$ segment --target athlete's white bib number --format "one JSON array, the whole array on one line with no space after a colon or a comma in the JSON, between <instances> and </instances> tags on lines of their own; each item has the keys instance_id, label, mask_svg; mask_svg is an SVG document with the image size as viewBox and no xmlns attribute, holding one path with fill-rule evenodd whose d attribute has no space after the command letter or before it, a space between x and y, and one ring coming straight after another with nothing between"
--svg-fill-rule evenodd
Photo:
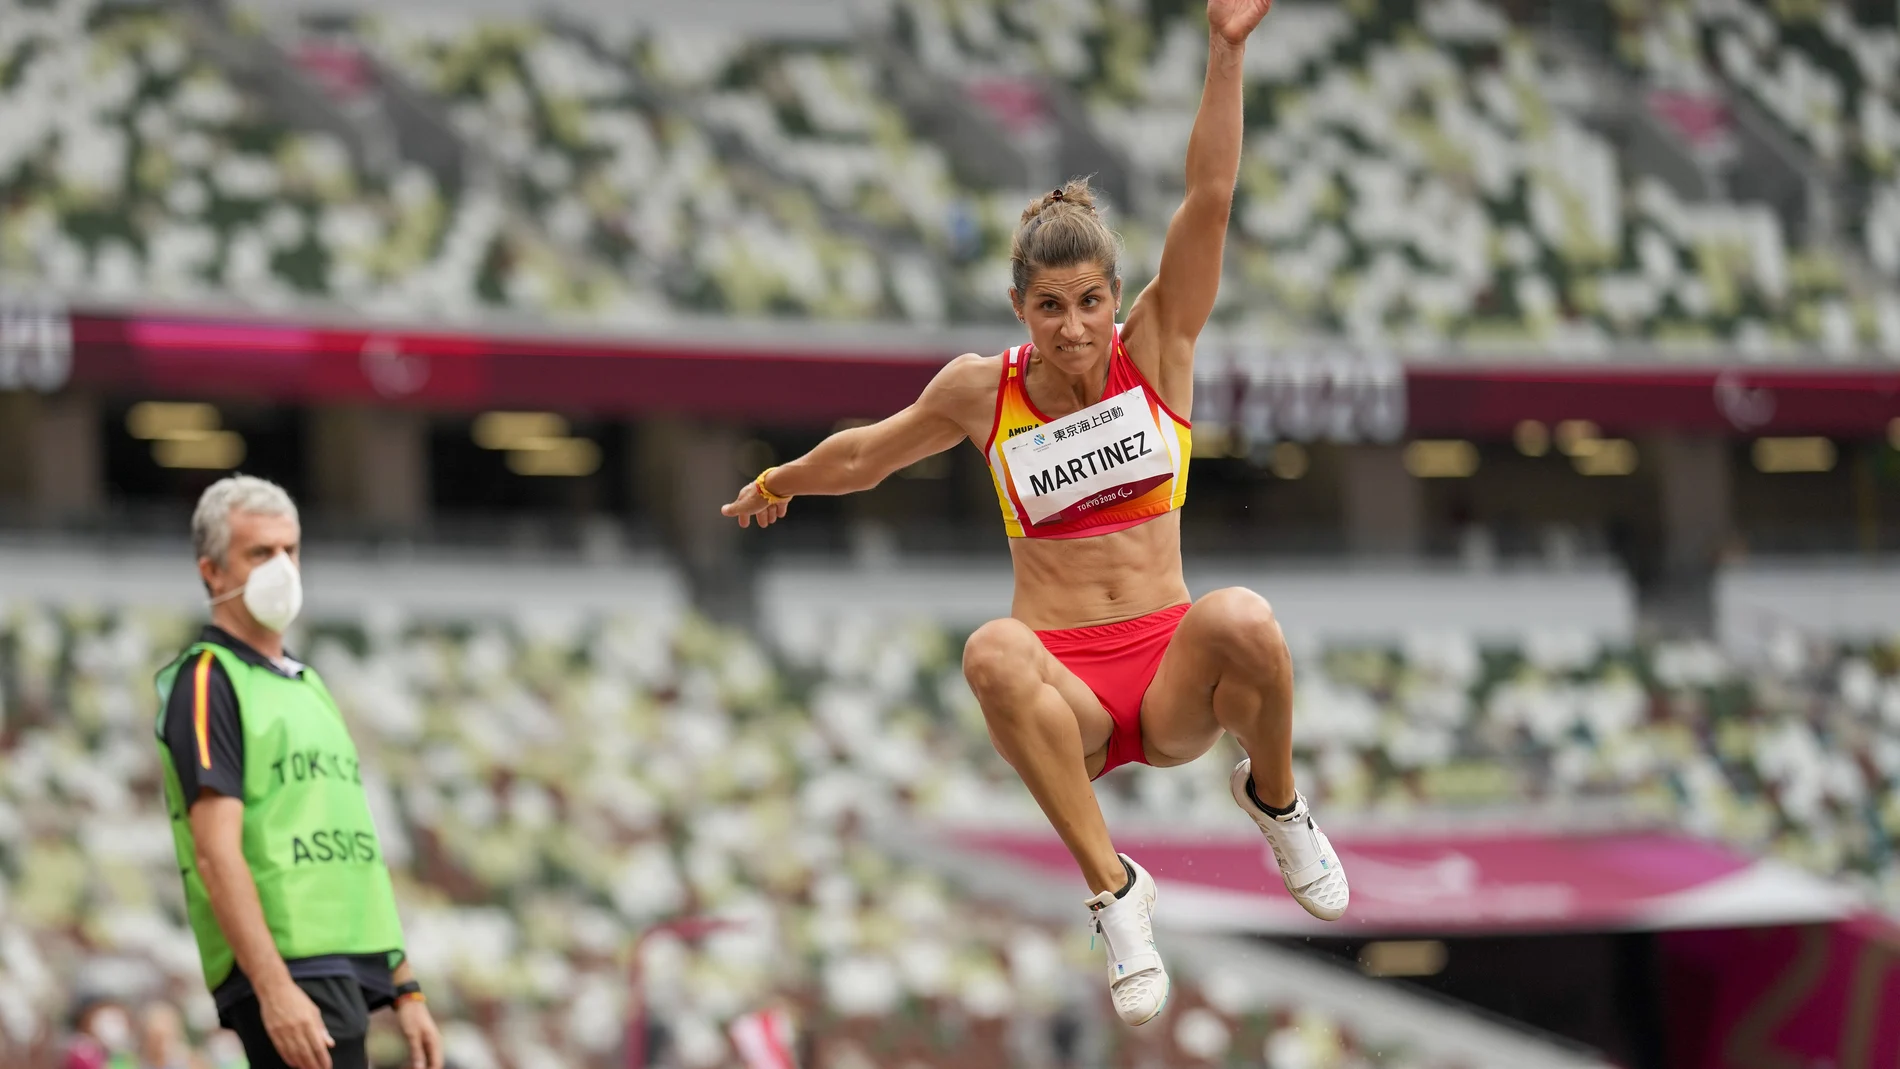
<instances>
[{"instance_id":1,"label":"athlete's white bib number","mask_svg":"<svg viewBox=\"0 0 1900 1069\"><path fill-rule=\"evenodd\" d=\"M1100 508L1139 497L1174 475L1174 458L1156 422L1143 387L1137 387L1008 440L1003 447L1014 488L1030 523L1066 522Z\"/></svg>"}]
</instances>

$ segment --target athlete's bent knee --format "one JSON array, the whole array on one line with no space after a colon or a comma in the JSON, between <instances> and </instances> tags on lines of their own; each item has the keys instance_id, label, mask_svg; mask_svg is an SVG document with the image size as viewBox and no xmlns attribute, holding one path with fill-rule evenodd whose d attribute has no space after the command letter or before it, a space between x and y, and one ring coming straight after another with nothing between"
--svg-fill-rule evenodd
<instances>
[{"instance_id":1,"label":"athlete's bent knee","mask_svg":"<svg viewBox=\"0 0 1900 1069\"><path fill-rule=\"evenodd\" d=\"M1287 656L1284 636L1269 603L1259 594L1246 588L1231 587L1211 592L1203 597L1197 605L1210 619L1214 645L1224 659L1236 664L1251 667L1266 667L1285 663Z\"/></svg>"},{"instance_id":2,"label":"athlete's bent knee","mask_svg":"<svg viewBox=\"0 0 1900 1069\"><path fill-rule=\"evenodd\" d=\"M1018 620L1006 618L988 622L975 631L966 642L963 659L964 675L973 692L987 712L1000 701L1015 697L1041 681L1037 662L1042 648L1034 632Z\"/></svg>"}]
</instances>

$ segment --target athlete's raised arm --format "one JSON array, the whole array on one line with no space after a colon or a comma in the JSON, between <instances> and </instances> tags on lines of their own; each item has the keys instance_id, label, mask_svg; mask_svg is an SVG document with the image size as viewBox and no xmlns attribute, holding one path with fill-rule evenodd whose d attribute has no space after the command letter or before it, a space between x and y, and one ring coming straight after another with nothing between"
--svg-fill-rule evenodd
<instances>
[{"instance_id":1,"label":"athlete's raised arm","mask_svg":"<svg viewBox=\"0 0 1900 1069\"><path fill-rule=\"evenodd\" d=\"M768 470L742 487L732 502L721 509L723 515L737 519L742 527L754 522L766 527L783 516L791 498L802 495L840 495L870 489L898 470L956 445L970 435L973 419L993 408L998 375L991 360L967 353L944 365L914 403L882 421L833 433L801 458Z\"/></svg>"},{"instance_id":2,"label":"athlete's raised arm","mask_svg":"<svg viewBox=\"0 0 1900 1069\"><path fill-rule=\"evenodd\" d=\"M1129 312L1124 330L1128 351L1170 403L1185 412L1191 394L1193 346L1212 312L1221 279L1225 237L1237 181L1243 133L1243 62L1246 39L1269 11L1273 0L1208 0L1207 15L1210 28L1209 55L1203 93L1188 144L1186 159L1186 194L1168 229L1157 275L1143 291Z\"/></svg>"}]
</instances>

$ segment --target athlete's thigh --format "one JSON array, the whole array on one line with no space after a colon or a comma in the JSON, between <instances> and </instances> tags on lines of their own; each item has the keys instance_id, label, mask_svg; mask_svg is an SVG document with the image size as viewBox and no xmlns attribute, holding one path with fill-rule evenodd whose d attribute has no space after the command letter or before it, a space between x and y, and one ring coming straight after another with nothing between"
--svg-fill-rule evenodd
<instances>
[{"instance_id":1,"label":"athlete's thigh","mask_svg":"<svg viewBox=\"0 0 1900 1069\"><path fill-rule=\"evenodd\" d=\"M1225 616L1221 607L1204 596L1190 607L1175 631L1144 696L1141 717L1145 755L1149 764L1161 767L1186 763L1201 756L1217 742L1222 732L1212 705L1213 690L1221 674Z\"/></svg>"},{"instance_id":2,"label":"athlete's thigh","mask_svg":"<svg viewBox=\"0 0 1900 1069\"><path fill-rule=\"evenodd\" d=\"M1000 659L1004 665L1024 665L1020 670L1033 672L1038 681L1054 689L1076 722L1090 774L1096 775L1106 762L1108 742L1114 726L1113 720L1089 686L1046 647L1033 629L1012 617L989 622L972 637L972 643L986 638L998 648L1026 653L1025 659L1009 656ZM985 709L986 720L1018 711ZM984 697L979 689L977 696L980 702ZM968 656L966 651L966 676L968 671Z\"/></svg>"},{"instance_id":3,"label":"athlete's thigh","mask_svg":"<svg viewBox=\"0 0 1900 1069\"><path fill-rule=\"evenodd\" d=\"M1114 729L1114 720L1089 685L1045 648L1044 679L1059 694L1074 716L1080 733L1086 769L1091 778L1100 774L1107 761L1109 741Z\"/></svg>"}]
</instances>

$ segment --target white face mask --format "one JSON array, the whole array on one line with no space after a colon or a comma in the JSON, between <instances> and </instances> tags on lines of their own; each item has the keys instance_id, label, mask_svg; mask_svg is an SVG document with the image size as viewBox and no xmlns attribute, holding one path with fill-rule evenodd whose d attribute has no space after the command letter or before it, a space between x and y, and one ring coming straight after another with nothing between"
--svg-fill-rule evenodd
<instances>
[{"instance_id":1,"label":"white face mask","mask_svg":"<svg viewBox=\"0 0 1900 1069\"><path fill-rule=\"evenodd\" d=\"M301 609L303 597L299 570L287 554L281 552L254 569L245 585L212 599L213 606L241 594L245 605L257 623L271 631L281 633L294 621Z\"/></svg>"}]
</instances>

